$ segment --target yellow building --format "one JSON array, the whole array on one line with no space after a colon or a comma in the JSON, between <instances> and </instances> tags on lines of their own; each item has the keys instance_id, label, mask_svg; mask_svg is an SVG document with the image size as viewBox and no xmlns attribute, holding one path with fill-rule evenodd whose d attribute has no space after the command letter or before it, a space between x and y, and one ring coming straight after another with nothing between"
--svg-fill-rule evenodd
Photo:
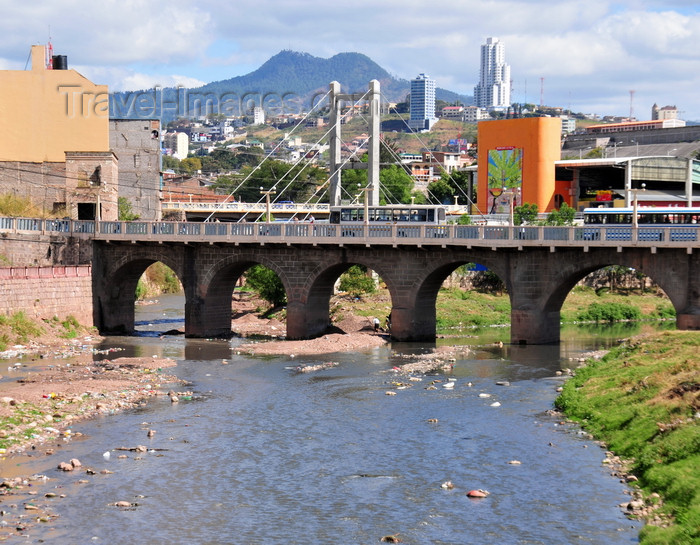
<instances>
[{"instance_id":1,"label":"yellow building","mask_svg":"<svg viewBox=\"0 0 700 545\"><path fill-rule=\"evenodd\" d=\"M53 57L61 61L54 69L48 65L45 45L35 45L31 49L32 70L17 71L7 70L0 71L0 194L12 193L28 198L48 212L62 213L75 219L117 219L117 157L110 151L109 130L109 99L107 86L94 84L76 71L67 69L63 61L66 57Z\"/></svg>"}]
</instances>

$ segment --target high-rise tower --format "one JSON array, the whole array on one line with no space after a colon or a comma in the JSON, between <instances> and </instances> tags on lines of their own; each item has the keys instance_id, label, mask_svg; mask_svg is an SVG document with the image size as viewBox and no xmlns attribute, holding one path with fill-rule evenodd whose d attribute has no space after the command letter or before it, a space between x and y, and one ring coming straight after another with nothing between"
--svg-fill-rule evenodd
<instances>
[{"instance_id":1,"label":"high-rise tower","mask_svg":"<svg viewBox=\"0 0 700 545\"><path fill-rule=\"evenodd\" d=\"M437 120L435 116L435 81L431 79L425 74L421 74L411 81L410 100L410 110L409 127L414 130L430 130Z\"/></svg>"},{"instance_id":2,"label":"high-rise tower","mask_svg":"<svg viewBox=\"0 0 700 545\"><path fill-rule=\"evenodd\" d=\"M474 90L474 98L476 106L489 109L507 109L510 105L510 66L505 63L505 46L498 38L489 37L481 48L480 79Z\"/></svg>"}]
</instances>

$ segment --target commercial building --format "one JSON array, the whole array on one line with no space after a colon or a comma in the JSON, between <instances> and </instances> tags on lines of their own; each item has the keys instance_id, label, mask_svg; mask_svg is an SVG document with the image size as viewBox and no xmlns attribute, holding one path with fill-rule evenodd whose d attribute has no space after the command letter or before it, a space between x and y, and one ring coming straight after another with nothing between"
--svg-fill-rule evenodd
<instances>
[{"instance_id":1,"label":"commercial building","mask_svg":"<svg viewBox=\"0 0 700 545\"><path fill-rule=\"evenodd\" d=\"M431 79L425 74L421 74L411 81L410 94L410 110L409 127L413 130L420 131L424 130L429 131L437 121L435 114L435 81Z\"/></svg>"},{"instance_id":2,"label":"commercial building","mask_svg":"<svg viewBox=\"0 0 700 545\"><path fill-rule=\"evenodd\" d=\"M651 117L652 120L657 120L678 119L678 109L674 106L669 105L659 108L656 103L652 106Z\"/></svg>"},{"instance_id":3,"label":"commercial building","mask_svg":"<svg viewBox=\"0 0 700 545\"><path fill-rule=\"evenodd\" d=\"M94 84L76 71L68 69L66 56L49 56L47 47L35 44L31 49L31 70L0 70L0 193L27 198L46 212L64 215L74 219L117 219L118 181L117 157L110 151L109 132L109 103L107 86Z\"/></svg>"},{"instance_id":4,"label":"commercial building","mask_svg":"<svg viewBox=\"0 0 700 545\"><path fill-rule=\"evenodd\" d=\"M510 90L511 84L510 67L505 61L505 44L494 37L488 37L485 44L481 46L480 73L479 83L474 88L474 99L476 106L492 110L501 110L510 107Z\"/></svg>"},{"instance_id":5,"label":"commercial building","mask_svg":"<svg viewBox=\"0 0 700 545\"><path fill-rule=\"evenodd\" d=\"M481 213L508 214L513 207L528 203L537 204L539 212L548 212L566 203L577 210L587 207L614 207L629 206L635 197L641 206L700 206L700 161L690 157L660 156L641 156L561 160L560 140L561 134L561 118L522 118L480 122L478 132L479 145L477 207Z\"/></svg>"},{"instance_id":6,"label":"commercial building","mask_svg":"<svg viewBox=\"0 0 700 545\"><path fill-rule=\"evenodd\" d=\"M506 120L483 121L478 124L478 180L477 203L481 213L507 214L512 207L528 203L536 203L540 211L550 210L564 202L572 203L569 193L570 184L555 184L555 163L560 157L561 122L560 118L521 118Z\"/></svg>"}]
</instances>

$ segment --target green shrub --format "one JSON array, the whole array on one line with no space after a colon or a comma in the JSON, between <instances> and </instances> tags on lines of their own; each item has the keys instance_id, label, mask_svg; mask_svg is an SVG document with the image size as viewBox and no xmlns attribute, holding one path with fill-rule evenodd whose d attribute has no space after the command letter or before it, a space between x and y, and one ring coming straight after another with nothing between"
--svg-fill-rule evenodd
<instances>
[{"instance_id":1,"label":"green shrub","mask_svg":"<svg viewBox=\"0 0 700 545\"><path fill-rule=\"evenodd\" d=\"M675 309L672 304L661 304L657 305L655 310L652 316L656 318L663 319L670 319L676 317L676 313Z\"/></svg>"},{"instance_id":2,"label":"green shrub","mask_svg":"<svg viewBox=\"0 0 700 545\"><path fill-rule=\"evenodd\" d=\"M505 290L505 285L498 275L488 270L486 271L479 271L475 273L472 279L472 285L475 290L484 293L492 293L502 294Z\"/></svg>"},{"instance_id":3,"label":"green shrub","mask_svg":"<svg viewBox=\"0 0 700 545\"><path fill-rule=\"evenodd\" d=\"M513 207L513 222L515 225L532 224L530 225L536 224L538 215L538 205L534 203L524 203L520 206Z\"/></svg>"},{"instance_id":4,"label":"green shrub","mask_svg":"<svg viewBox=\"0 0 700 545\"><path fill-rule=\"evenodd\" d=\"M75 338L78 336L78 332L81 327L77 319L73 316L69 314L64 321L60 322L65 331L62 335L62 337L67 338Z\"/></svg>"},{"instance_id":5,"label":"green shrub","mask_svg":"<svg viewBox=\"0 0 700 545\"><path fill-rule=\"evenodd\" d=\"M43 333L43 329L33 321L27 318L24 312L20 311L11 316L7 323L12 328L12 332L16 335L18 341L23 343L27 342L30 338L39 336Z\"/></svg>"},{"instance_id":6,"label":"green shrub","mask_svg":"<svg viewBox=\"0 0 700 545\"><path fill-rule=\"evenodd\" d=\"M45 216L44 212L38 207L31 202L31 200L11 194L7 194L3 195L0 195L0 216L19 217L32 217L36 218Z\"/></svg>"},{"instance_id":7,"label":"green shrub","mask_svg":"<svg viewBox=\"0 0 700 545\"><path fill-rule=\"evenodd\" d=\"M628 320L641 320L641 312L638 308L623 304L611 302L607 303L596 303L590 304L587 310L580 312L577 316L577 321L612 322Z\"/></svg>"},{"instance_id":8,"label":"green shrub","mask_svg":"<svg viewBox=\"0 0 700 545\"><path fill-rule=\"evenodd\" d=\"M552 210L548 215L544 223L546 225L560 226L569 225L573 225L575 216L575 209L570 207L565 201L558 210Z\"/></svg>"},{"instance_id":9,"label":"green shrub","mask_svg":"<svg viewBox=\"0 0 700 545\"><path fill-rule=\"evenodd\" d=\"M9 338L7 334L4 334L0 335L0 351L5 351L11 343L11 339Z\"/></svg>"},{"instance_id":10,"label":"green shrub","mask_svg":"<svg viewBox=\"0 0 700 545\"><path fill-rule=\"evenodd\" d=\"M340 277L339 289L350 294L352 297L358 297L368 293L374 293L376 290L376 284L374 280L368 273L366 268L357 265L353 265L344 273Z\"/></svg>"},{"instance_id":11,"label":"green shrub","mask_svg":"<svg viewBox=\"0 0 700 545\"><path fill-rule=\"evenodd\" d=\"M272 305L277 306L286 303L286 293L283 284L275 272L268 268L261 265L255 265L248 270L245 275L246 279L246 284L256 291L260 297Z\"/></svg>"}]
</instances>

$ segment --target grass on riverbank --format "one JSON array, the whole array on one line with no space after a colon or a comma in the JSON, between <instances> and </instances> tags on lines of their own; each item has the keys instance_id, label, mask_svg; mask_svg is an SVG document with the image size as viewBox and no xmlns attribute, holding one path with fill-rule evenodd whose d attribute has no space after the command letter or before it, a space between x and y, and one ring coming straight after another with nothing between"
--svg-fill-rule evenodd
<instances>
[{"instance_id":1,"label":"grass on riverbank","mask_svg":"<svg viewBox=\"0 0 700 545\"><path fill-rule=\"evenodd\" d=\"M62 320L55 316L51 319L39 321L28 317L21 311L8 316L0 315L0 351L4 351L13 345L19 344L23 345L45 337L49 339L72 339L84 334L92 332L93 328L82 326L71 314Z\"/></svg>"},{"instance_id":2,"label":"grass on riverbank","mask_svg":"<svg viewBox=\"0 0 700 545\"><path fill-rule=\"evenodd\" d=\"M569 417L580 422L584 428L606 443L616 455L633 460L632 473L638 477L641 488L648 494L655 492L661 495L663 502L661 509L674 523L667 527L646 525L639 536L643 545L687 545L700 543L700 384L700 368L697 355L700 348L700 332L672 331L632 339L613 350L604 358L578 370L575 377L565 384L563 393L556 401L556 406Z\"/></svg>"},{"instance_id":3,"label":"grass on riverbank","mask_svg":"<svg viewBox=\"0 0 700 545\"><path fill-rule=\"evenodd\" d=\"M571 291L561 310L561 322L572 323L582 321L599 321L606 322L605 317L619 315L624 318L634 315L639 315L648 320L654 320L674 318L675 312L669 300L656 291L639 294L637 290L612 293L579 286ZM452 330L467 328L475 328L509 324L511 308L508 294L481 293L476 291L442 287L437 298L437 333L446 333ZM389 295L386 289L379 289L374 293L363 296L358 300L347 300L342 305L346 313L350 311L361 316L378 316L382 318L389 313L391 306ZM591 312L591 306L597 312L586 319L586 314ZM630 313L628 307L639 310Z\"/></svg>"}]
</instances>

